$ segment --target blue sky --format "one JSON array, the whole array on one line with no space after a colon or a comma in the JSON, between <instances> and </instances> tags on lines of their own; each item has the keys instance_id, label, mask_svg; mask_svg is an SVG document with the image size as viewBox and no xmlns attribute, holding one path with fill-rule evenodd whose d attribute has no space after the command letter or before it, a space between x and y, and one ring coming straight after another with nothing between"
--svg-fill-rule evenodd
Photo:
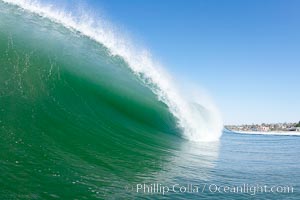
<instances>
[{"instance_id":1,"label":"blue sky","mask_svg":"<svg viewBox=\"0 0 300 200\"><path fill-rule=\"evenodd\" d=\"M300 11L300 0L247 0L243 1L233 0L224 1L208 0L128 0L82 0L81 2L107 18L116 26L120 26L122 30L129 32L136 42L144 44L164 66L180 80L194 83L207 90L212 97L222 113L225 124L257 123L266 122L294 122L300 120Z\"/></svg>"}]
</instances>

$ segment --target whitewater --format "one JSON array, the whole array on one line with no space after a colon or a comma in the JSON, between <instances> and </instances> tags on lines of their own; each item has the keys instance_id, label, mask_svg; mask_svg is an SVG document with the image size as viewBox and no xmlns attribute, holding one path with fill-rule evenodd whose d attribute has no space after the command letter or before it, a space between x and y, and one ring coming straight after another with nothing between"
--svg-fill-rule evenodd
<instances>
[{"instance_id":1,"label":"whitewater","mask_svg":"<svg viewBox=\"0 0 300 200\"><path fill-rule=\"evenodd\" d=\"M234 133L240 134L259 135L266 135L283 136L300 136L300 132L292 131L274 131L266 132L250 131L235 131Z\"/></svg>"},{"instance_id":2,"label":"whitewater","mask_svg":"<svg viewBox=\"0 0 300 200\"><path fill-rule=\"evenodd\" d=\"M101 17L88 17L92 12L79 16L63 11L57 6L61 3L52 5L29 1L0 1L0 162L0 199L46 199L179 199L211 199L220 200L233 199L246 200L250 198L265 199L299 199L300 167L300 136L237 134L225 129L221 137L214 125L221 125L221 120L206 95L197 94L197 87L180 88L187 82L173 82L171 77L149 52L135 46L135 43L122 36L122 32L109 27ZM255 195L248 193L211 193L208 186L239 186L245 183L250 185L285 186L294 186L294 193L259 193ZM185 193L168 192L168 194L138 193L133 189L142 184L150 185L154 183L169 186L182 186L187 188ZM188 189L191 184L200 187L199 193L191 193ZM211 142L201 141L218 140Z\"/></svg>"},{"instance_id":3,"label":"whitewater","mask_svg":"<svg viewBox=\"0 0 300 200\"><path fill-rule=\"evenodd\" d=\"M23 0L2 0L3 2L15 5L27 11L48 19L54 22L62 25L72 31L78 32L82 35L87 37L103 45L109 49L111 56L119 56L123 58L133 72L157 96L158 100L166 104L171 112L177 120L177 126L182 130L184 138L194 141L215 141L219 139L222 133L223 125L220 113L211 101L206 101L198 96L185 95L186 91L184 92L175 84L171 77L156 60L154 60L149 51L135 47L134 43L127 39L121 37L119 33L109 26L107 26L108 22L98 19L94 19L86 13L78 17L69 12L63 11L50 4L43 4L39 1Z\"/></svg>"}]
</instances>

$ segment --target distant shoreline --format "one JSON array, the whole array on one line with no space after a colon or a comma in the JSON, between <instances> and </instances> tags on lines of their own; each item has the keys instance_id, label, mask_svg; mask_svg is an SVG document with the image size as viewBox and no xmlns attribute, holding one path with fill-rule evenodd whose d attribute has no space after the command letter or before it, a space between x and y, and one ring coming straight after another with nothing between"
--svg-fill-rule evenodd
<instances>
[{"instance_id":1,"label":"distant shoreline","mask_svg":"<svg viewBox=\"0 0 300 200\"><path fill-rule=\"evenodd\" d=\"M300 136L300 132L294 131L265 131L267 132L259 131L244 131L228 130L234 133L241 134L258 135L285 135L296 136Z\"/></svg>"},{"instance_id":2,"label":"distant shoreline","mask_svg":"<svg viewBox=\"0 0 300 200\"><path fill-rule=\"evenodd\" d=\"M300 122L296 123L276 123L270 124L264 123L260 124L256 124L232 125L226 125L225 128L229 130L234 131L250 133L254 134L255 133L260 133L260 132L268 134L286 134L292 132L300 132Z\"/></svg>"}]
</instances>

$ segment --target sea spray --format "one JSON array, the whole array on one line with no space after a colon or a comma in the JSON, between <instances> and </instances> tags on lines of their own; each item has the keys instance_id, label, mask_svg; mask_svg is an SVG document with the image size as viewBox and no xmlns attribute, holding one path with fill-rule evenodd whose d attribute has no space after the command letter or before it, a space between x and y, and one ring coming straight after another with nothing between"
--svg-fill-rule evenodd
<instances>
[{"instance_id":1,"label":"sea spray","mask_svg":"<svg viewBox=\"0 0 300 200\"><path fill-rule=\"evenodd\" d=\"M136 48L131 41L123 38L116 32L104 25L103 20L96 20L87 15L77 17L69 13L60 10L53 5L44 5L37 1L25 0L1 0L4 2L16 5L25 10L43 17L47 18L56 23L61 24L72 31L76 31L83 35L92 39L102 44L108 48L112 56L119 56L123 58L134 74L135 74L157 95L158 99L167 105L170 111L178 120L178 126L183 132L183 137L189 140L198 141L211 141L218 140L221 135L222 129L222 122L216 109L209 108L202 105L201 101L194 102L193 98L186 99L184 95L178 89L173 82L171 77L165 72L158 62L155 61L148 50ZM201 105L203 109L199 110L194 107L195 103ZM200 112L205 110L206 113Z\"/></svg>"}]
</instances>

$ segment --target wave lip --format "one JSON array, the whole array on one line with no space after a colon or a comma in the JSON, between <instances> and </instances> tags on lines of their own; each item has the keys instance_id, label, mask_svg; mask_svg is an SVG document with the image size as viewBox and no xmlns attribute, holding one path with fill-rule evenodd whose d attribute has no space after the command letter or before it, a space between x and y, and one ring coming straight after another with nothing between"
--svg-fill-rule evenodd
<instances>
[{"instance_id":1,"label":"wave lip","mask_svg":"<svg viewBox=\"0 0 300 200\"><path fill-rule=\"evenodd\" d=\"M121 56L129 66L133 73L137 75L143 83L148 86L157 97L161 101L167 105L170 111L177 119L178 126L183 132L183 136L187 139L195 141L211 141L218 140L222 133L222 121L217 111L208 107L205 107L205 114L203 110L195 109L194 105L195 99L187 99L175 86L171 78L162 68L158 62L154 61L149 52L143 49L141 50L134 47L133 43L120 37L115 31L105 26L106 23L100 20L96 22L93 18L87 15L76 17L69 13L57 9L52 5L43 5L37 1L27 0L1 0L4 2L18 6L25 10L51 20L64 26L72 31L76 31L83 35L90 38L95 41L100 43L109 49L111 56ZM195 102L203 107L201 100Z\"/></svg>"}]
</instances>

